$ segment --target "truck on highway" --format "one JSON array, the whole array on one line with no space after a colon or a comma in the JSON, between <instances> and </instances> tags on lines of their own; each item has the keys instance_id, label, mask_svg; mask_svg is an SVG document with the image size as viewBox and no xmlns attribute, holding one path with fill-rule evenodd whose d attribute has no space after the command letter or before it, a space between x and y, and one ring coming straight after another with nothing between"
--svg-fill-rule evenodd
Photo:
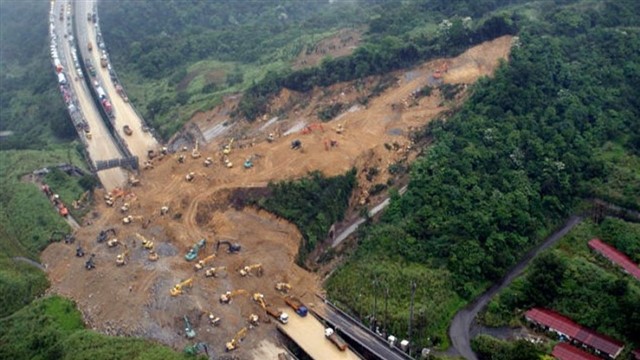
<instances>
[{"instance_id":1,"label":"truck on highway","mask_svg":"<svg viewBox=\"0 0 640 360\"><path fill-rule=\"evenodd\" d=\"M123 127L123 131L126 135L130 136L134 133L133 132L129 125L124 125Z\"/></svg>"},{"instance_id":2,"label":"truck on highway","mask_svg":"<svg viewBox=\"0 0 640 360\"><path fill-rule=\"evenodd\" d=\"M106 94L104 90L101 86L98 85L96 88L96 92L98 95L99 99L103 100L104 99L106 98Z\"/></svg>"},{"instance_id":3,"label":"truck on highway","mask_svg":"<svg viewBox=\"0 0 640 360\"><path fill-rule=\"evenodd\" d=\"M106 68L108 64L108 62L107 57L105 53L103 53L100 58L100 63L103 68Z\"/></svg>"},{"instance_id":4,"label":"truck on highway","mask_svg":"<svg viewBox=\"0 0 640 360\"><path fill-rule=\"evenodd\" d=\"M124 91L124 90L120 84L116 84L115 87L115 88L117 92L122 98L125 102L127 102L129 101L128 97Z\"/></svg>"},{"instance_id":5,"label":"truck on highway","mask_svg":"<svg viewBox=\"0 0 640 360\"><path fill-rule=\"evenodd\" d=\"M332 328L326 328L325 331L325 337L329 340L341 351L346 351L347 347L347 345L345 341L340 337L338 335Z\"/></svg>"},{"instance_id":6,"label":"truck on highway","mask_svg":"<svg viewBox=\"0 0 640 360\"><path fill-rule=\"evenodd\" d=\"M265 309L266 313L274 318L283 324L287 324L288 322L288 314L279 310L270 307L266 307Z\"/></svg>"},{"instance_id":7,"label":"truck on highway","mask_svg":"<svg viewBox=\"0 0 640 360\"><path fill-rule=\"evenodd\" d=\"M298 299L292 296L288 296L284 298L285 303L287 303L299 316L303 317L307 315L308 311L307 307Z\"/></svg>"},{"instance_id":8,"label":"truck on highway","mask_svg":"<svg viewBox=\"0 0 640 360\"><path fill-rule=\"evenodd\" d=\"M59 72L58 74L57 72L58 82L60 85L64 85L67 84L67 80L65 74L61 72Z\"/></svg>"},{"instance_id":9,"label":"truck on highway","mask_svg":"<svg viewBox=\"0 0 640 360\"><path fill-rule=\"evenodd\" d=\"M113 112L112 106L108 99L104 98L106 99L102 99L101 103L105 111L109 116L113 116Z\"/></svg>"},{"instance_id":10,"label":"truck on highway","mask_svg":"<svg viewBox=\"0 0 640 360\"><path fill-rule=\"evenodd\" d=\"M93 42L89 41L87 46L88 50L88 51L92 51L93 48L92 43Z\"/></svg>"},{"instance_id":11,"label":"truck on highway","mask_svg":"<svg viewBox=\"0 0 640 360\"><path fill-rule=\"evenodd\" d=\"M96 77L96 71L89 58L88 60L87 58L86 63L87 69L91 75L92 77Z\"/></svg>"}]
</instances>

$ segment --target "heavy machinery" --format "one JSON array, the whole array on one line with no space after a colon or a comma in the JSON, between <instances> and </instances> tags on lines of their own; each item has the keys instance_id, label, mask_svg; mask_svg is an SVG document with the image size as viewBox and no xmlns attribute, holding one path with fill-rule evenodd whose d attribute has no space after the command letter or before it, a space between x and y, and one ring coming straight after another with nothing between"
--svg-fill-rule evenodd
<instances>
[{"instance_id":1,"label":"heavy machinery","mask_svg":"<svg viewBox=\"0 0 640 360\"><path fill-rule=\"evenodd\" d=\"M266 313L274 318L283 324L287 324L289 316L285 313L279 310L273 308L267 305L264 300L264 295L260 293L253 293L253 300L259 304Z\"/></svg>"},{"instance_id":2,"label":"heavy machinery","mask_svg":"<svg viewBox=\"0 0 640 360\"><path fill-rule=\"evenodd\" d=\"M231 152L231 147L233 143L234 139L235 138L231 138L231 139L228 144L224 146L223 150L223 154L225 155L229 155Z\"/></svg>"},{"instance_id":3,"label":"heavy machinery","mask_svg":"<svg viewBox=\"0 0 640 360\"><path fill-rule=\"evenodd\" d=\"M93 48L92 43L93 42L89 41L87 46L88 50L88 51L92 51Z\"/></svg>"},{"instance_id":4,"label":"heavy machinery","mask_svg":"<svg viewBox=\"0 0 640 360\"><path fill-rule=\"evenodd\" d=\"M208 167L212 165L213 163L213 159L211 157L207 157L204 161L204 163L203 163L205 167Z\"/></svg>"},{"instance_id":5,"label":"heavy machinery","mask_svg":"<svg viewBox=\"0 0 640 360\"><path fill-rule=\"evenodd\" d=\"M122 266L126 264L127 262L129 251L125 244L125 251L122 253L117 255L116 260L116 265L118 266Z\"/></svg>"},{"instance_id":6,"label":"heavy machinery","mask_svg":"<svg viewBox=\"0 0 640 360\"><path fill-rule=\"evenodd\" d=\"M263 271L262 266L260 263L256 263L258 264L254 264L246 266L245 266L239 270L240 275L244 277L245 276L250 275L255 269L255 273L258 277L262 276Z\"/></svg>"},{"instance_id":7,"label":"heavy machinery","mask_svg":"<svg viewBox=\"0 0 640 360\"><path fill-rule=\"evenodd\" d=\"M300 140L296 139L291 142L291 149L296 150L300 149L302 146L302 144Z\"/></svg>"},{"instance_id":8,"label":"heavy machinery","mask_svg":"<svg viewBox=\"0 0 640 360\"><path fill-rule=\"evenodd\" d=\"M247 158L244 163L244 167L245 169L249 169L253 167L253 156L251 156Z\"/></svg>"},{"instance_id":9,"label":"heavy machinery","mask_svg":"<svg viewBox=\"0 0 640 360\"><path fill-rule=\"evenodd\" d=\"M193 261L197 256L200 250L204 248L206 244L206 239L202 237L197 243L193 245L185 256L186 261Z\"/></svg>"},{"instance_id":10,"label":"heavy machinery","mask_svg":"<svg viewBox=\"0 0 640 360\"><path fill-rule=\"evenodd\" d=\"M219 250L220 245L226 245L228 246L227 253L236 253L240 251L242 246L238 243L232 243L229 241L225 241L227 240L222 241L218 240L216 246L215 254L216 253L217 254Z\"/></svg>"},{"instance_id":11,"label":"heavy machinery","mask_svg":"<svg viewBox=\"0 0 640 360\"><path fill-rule=\"evenodd\" d=\"M136 220L142 220L145 218L142 216L135 216L129 215L127 216L122 219L123 224L127 225L130 224Z\"/></svg>"},{"instance_id":12,"label":"heavy machinery","mask_svg":"<svg viewBox=\"0 0 640 360\"><path fill-rule=\"evenodd\" d=\"M152 241L147 240L145 237L138 233L135 234L135 235L141 242L143 247L148 250L152 250L154 247L154 242Z\"/></svg>"},{"instance_id":13,"label":"heavy machinery","mask_svg":"<svg viewBox=\"0 0 640 360\"><path fill-rule=\"evenodd\" d=\"M120 209L120 212L123 213L125 213L129 211L130 207L130 203L127 202L126 201Z\"/></svg>"},{"instance_id":14,"label":"heavy machinery","mask_svg":"<svg viewBox=\"0 0 640 360\"><path fill-rule=\"evenodd\" d=\"M173 296L177 296L183 293L183 288L189 286L187 287L191 287L193 282L193 278L189 278L189 279L183 281L177 284L171 289L170 290L170 294Z\"/></svg>"},{"instance_id":15,"label":"heavy machinery","mask_svg":"<svg viewBox=\"0 0 640 360\"><path fill-rule=\"evenodd\" d=\"M286 293L292 289L290 288L292 288L290 284L285 282L279 282L275 284L275 289L281 292Z\"/></svg>"},{"instance_id":16,"label":"heavy machinery","mask_svg":"<svg viewBox=\"0 0 640 360\"><path fill-rule=\"evenodd\" d=\"M212 260L217 256L214 254L212 254L200 260L194 265L195 271L197 271L202 270L208 261Z\"/></svg>"},{"instance_id":17,"label":"heavy machinery","mask_svg":"<svg viewBox=\"0 0 640 360\"><path fill-rule=\"evenodd\" d=\"M341 351L346 351L347 347L347 345L345 341L341 338L338 335L332 328L326 328L325 331L325 337L329 340Z\"/></svg>"},{"instance_id":18,"label":"heavy machinery","mask_svg":"<svg viewBox=\"0 0 640 360\"><path fill-rule=\"evenodd\" d=\"M80 245L78 245L76 249L76 257L83 257L85 255L84 251Z\"/></svg>"},{"instance_id":19,"label":"heavy machinery","mask_svg":"<svg viewBox=\"0 0 640 360\"><path fill-rule=\"evenodd\" d=\"M212 326L219 326L221 321L220 317L216 316L212 313L209 313L208 316L209 321Z\"/></svg>"},{"instance_id":20,"label":"heavy machinery","mask_svg":"<svg viewBox=\"0 0 640 360\"><path fill-rule=\"evenodd\" d=\"M194 344L186 346L183 351L186 355L195 356L202 352L204 352L207 356L208 359L209 357L208 348L206 344L202 342L199 342Z\"/></svg>"},{"instance_id":21,"label":"heavy machinery","mask_svg":"<svg viewBox=\"0 0 640 360\"><path fill-rule=\"evenodd\" d=\"M195 172L190 172L186 175L185 176L185 180L188 182L190 182L194 180L195 178Z\"/></svg>"},{"instance_id":22,"label":"heavy machinery","mask_svg":"<svg viewBox=\"0 0 640 360\"><path fill-rule=\"evenodd\" d=\"M285 303L287 303L299 316L303 317L307 315L308 314L308 310L307 308L298 298L290 296L288 296L284 298Z\"/></svg>"},{"instance_id":23,"label":"heavy machinery","mask_svg":"<svg viewBox=\"0 0 640 360\"><path fill-rule=\"evenodd\" d=\"M231 341L226 343L226 351L232 351L236 349L237 349L238 344L243 340L246 335L247 331L246 327L239 330Z\"/></svg>"},{"instance_id":24,"label":"heavy machinery","mask_svg":"<svg viewBox=\"0 0 640 360\"><path fill-rule=\"evenodd\" d=\"M140 181L139 178L135 177L134 175L130 175L128 179L128 182L130 186L138 186L140 185Z\"/></svg>"},{"instance_id":25,"label":"heavy machinery","mask_svg":"<svg viewBox=\"0 0 640 360\"><path fill-rule=\"evenodd\" d=\"M119 240L117 238L113 238L108 240L107 241L107 246L110 247L114 247L118 245L119 245Z\"/></svg>"},{"instance_id":26,"label":"heavy machinery","mask_svg":"<svg viewBox=\"0 0 640 360\"><path fill-rule=\"evenodd\" d=\"M205 272L205 276L208 277L217 277L217 275L218 271L225 270L226 270L226 267L224 266L220 267L212 267L206 270Z\"/></svg>"},{"instance_id":27,"label":"heavy machinery","mask_svg":"<svg viewBox=\"0 0 640 360\"><path fill-rule=\"evenodd\" d=\"M228 304L231 302L232 298L238 295L246 294L246 290L240 289L241 290L228 291L224 294L221 295L219 301L223 304Z\"/></svg>"},{"instance_id":28,"label":"heavy machinery","mask_svg":"<svg viewBox=\"0 0 640 360\"><path fill-rule=\"evenodd\" d=\"M54 242L62 240L67 244L72 243L75 241L75 237L71 234L60 231L53 231L50 236L49 242Z\"/></svg>"},{"instance_id":29,"label":"heavy machinery","mask_svg":"<svg viewBox=\"0 0 640 360\"><path fill-rule=\"evenodd\" d=\"M192 339L195 338L196 334L195 330L194 330L189 321L187 316L186 315L183 317L185 324L185 335L188 339Z\"/></svg>"},{"instance_id":30,"label":"heavy machinery","mask_svg":"<svg viewBox=\"0 0 640 360\"><path fill-rule=\"evenodd\" d=\"M103 242L109 238L109 234L113 234L113 236L116 236L116 230L113 228L108 228L110 229L102 230L101 230L97 237L97 242L99 243Z\"/></svg>"},{"instance_id":31,"label":"heavy machinery","mask_svg":"<svg viewBox=\"0 0 640 360\"><path fill-rule=\"evenodd\" d=\"M195 145L191 153L191 157L194 159L197 159L201 157L201 153L199 151L199 142L200 141L196 140Z\"/></svg>"},{"instance_id":32,"label":"heavy machinery","mask_svg":"<svg viewBox=\"0 0 640 360\"><path fill-rule=\"evenodd\" d=\"M159 258L158 254L153 250L150 250L148 256L148 260L151 261L157 261Z\"/></svg>"},{"instance_id":33,"label":"heavy machinery","mask_svg":"<svg viewBox=\"0 0 640 360\"><path fill-rule=\"evenodd\" d=\"M95 264L93 258L94 260L95 254L91 254L90 258L85 262L85 269L87 270L91 270L95 268Z\"/></svg>"},{"instance_id":34,"label":"heavy machinery","mask_svg":"<svg viewBox=\"0 0 640 360\"><path fill-rule=\"evenodd\" d=\"M250 327L254 327L259 325L259 317L257 314L253 314L253 313L249 315L248 320Z\"/></svg>"}]
</instances>

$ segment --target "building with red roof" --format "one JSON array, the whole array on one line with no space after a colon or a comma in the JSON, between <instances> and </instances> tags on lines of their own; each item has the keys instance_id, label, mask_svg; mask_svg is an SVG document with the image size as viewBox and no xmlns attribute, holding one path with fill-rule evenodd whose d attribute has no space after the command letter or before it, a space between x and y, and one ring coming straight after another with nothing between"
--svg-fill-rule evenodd
<instances>
[{"instance_id":1,"label":"building with red roof","mask_svg":"<svg viewBox=\"0 0 640 360\"><path fill-rule=\"evenodd\" d=\"M553 349L551 355L560 360L601 360L601 359L591 354L577 348L566 343L558 343Z\"/></svg>"},{"instance_id":2,"label":"building with red roof","mask_svg":"<svg viewBox=\"0 0 640 360\"><path fill-rule=\"evenodd\" d=\"M640 281L640 268L624 254L616 249L610 245L600 240L601 239L594 238L588 242L589 247L599 253L603 256L619 266L623 268L623 270Z\"/></svg>"},{"instance_id":3,"label":"building with red roof","mask_svg":"<svg viewBox=\"0 0 640 360\"><path fill-rule=\"evenodd\" d=\"M544 329L555 333L563 339L586 346L592 349L596 354L603 355L614 360L621 353L624 347L623 343L607 336L598 333L588 328L581 326L570 319L554 311L540 308L532 308L525 313L525 319L535 325Z\"/></svg>"}]
</instances>

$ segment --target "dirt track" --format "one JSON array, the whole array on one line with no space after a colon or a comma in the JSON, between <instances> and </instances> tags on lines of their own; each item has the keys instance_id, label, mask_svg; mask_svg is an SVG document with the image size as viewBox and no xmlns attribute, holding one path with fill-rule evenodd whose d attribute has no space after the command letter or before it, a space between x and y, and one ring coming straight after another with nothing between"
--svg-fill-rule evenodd
<instances>
[{"instance_id":1,"label":"dirt track","mask_svg":"<svg viewBox=\"0 0 640 360\"><path fill-rule=\"evenodd\" d=\"M188 151L183 165L176 160L177 154L155 162L155 168L141 173L142 186L134 188L111 209L101 202L85 221L92 223L76 232L87 254L95 253L97 269L85 271L83 267L86 258L76 258L72 246L60 243L52 244L42 254L52 284L51 291L75 299L90 326L105 333L143 336L179 348L189 343L184 337L182 316L187 314L198 334L197 340L207 342L218 355L235 332L247 325L246 319L250 313L263 314L248 295L237 296L230 305L220 305L217 300L224 291L238 289L263 293L267 302L277 307L285 307L280 295L274 288L276 281L288 281L293 287L292 293L307 300L321 290L318 277L293 264L302 237L294 226L270 214L249 209L238 211L229 208L227 196L235 188L264 186L267 182L301 177L314 169L329 175L341 174L355 166L360 170L376 166L381 172L369 182L359 170L359 188L351 202L367 203L367 190L376 183L384 183L391 176L386 170L389 165L400 161L411 162L417 155L406 136L449 107L435 90L432 96L411 102L411 92L426 85L429 76L443 61L433 61L406 72L395 73L397 81L378 97L371 99L366 108L353 106L336 119L310 134L282 135L300 124L316 122L317 107L336 102L351 103L368 90L356 90L355 84L338 84L328 89L315 91L304 108L299 101L303 95L284 91L272 105L272 110L289 106L289 119L270 122L260 121L251 125L237 125L226 136L235 135L238 140L229 157L235 166L229 170L221 165L220 143L227 139L214 138L215 143L201 147L202 159L192 159ZM500 59L508 54L512 38L502 37L449 62L449 71L443 79L474 81L477 76L491 73ZM209 266L227 266L228 274L219 278L206 278L183 259L188 247L204 236L210 242L204 254L212 253L211 244L222 238L242 244L242 252L232 255L221 251ZM251 349L265 346L264 339L277 343L275 325L262 323L251 330L235 354L243 358L263 358ZM97 232L108 227L117 227L117 238L129 248L129 263L121 268L115 265L116 254L123 252L123 247L108 248L105 243L96 243ZM227 120L225 112L218 109L198 116L193 121L205 131ZM150 263L134 233L139 233L153 241L161 260ZM264 276L241 277L237 271L241 266L260 262L264 268ZM171 297L168 292L174 284L194 276L194 285L181 296ZM124 226L119 208L125 201L131 205L127 214L141 217ZM215 328L209 325L205 315L208 311L222 317L222 324ZM290 150L290 141L300 139L303 144L303 151ZM215 166L203 167L203 159L208 156L214 157ZM244 170L242 163L249 157L253 158L254 168ZM344 123L346 130L341 136L330 129ZM277 135L273 144L263 140L269 131ZM195 172L195 181L186 182L185 174ZM327 140L337 140L337 147L324 147ZM162 205L170 208L168 215L159 215Z\"/></svg>"}]
</instances>

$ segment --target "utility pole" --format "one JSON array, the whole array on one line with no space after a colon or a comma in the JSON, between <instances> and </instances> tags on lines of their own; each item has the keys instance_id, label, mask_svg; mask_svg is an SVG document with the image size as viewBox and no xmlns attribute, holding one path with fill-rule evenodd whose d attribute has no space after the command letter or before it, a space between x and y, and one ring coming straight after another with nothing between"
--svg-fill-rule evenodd
<instances>
[{"instance_id":1,"label":"utility pole","mask_svg":"<svg viewBox=\"0 0 640 360\"><path fill-rule=\"evenodd\" d=\"M414 303L414 299L416 288L417 285L415 281L412 281L411 286L411 298L410 309L409 326L408 330L409 350L409 356L411 356L411 349L413 344L412 341L412 325L413 317Z\"/></svg>"}]
</instances>

